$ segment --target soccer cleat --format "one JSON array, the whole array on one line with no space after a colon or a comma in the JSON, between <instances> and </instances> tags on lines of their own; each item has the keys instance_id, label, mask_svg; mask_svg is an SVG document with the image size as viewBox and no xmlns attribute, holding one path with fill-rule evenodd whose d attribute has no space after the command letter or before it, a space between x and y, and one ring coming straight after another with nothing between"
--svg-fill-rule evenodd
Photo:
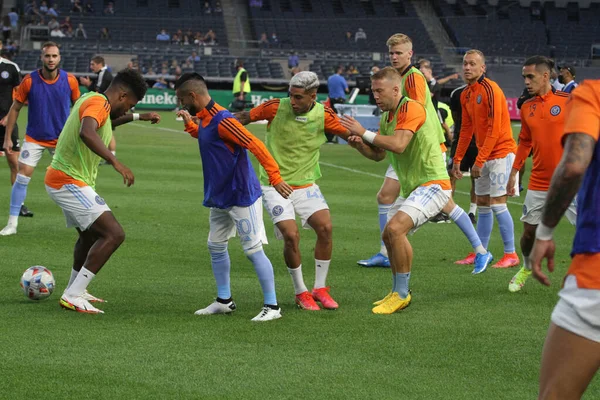
<instances>
[{"instance_id":1,"label":"soccer cleat","mask_svg":"<svg viewBox=\"0 0 600 400\"><path fill-rule=\"evenodd\" d=\"M34 213L29 210L25 205L22 205L20 210L19 215L21 217L33 217L34 215Z\"/></svg>"},{"instance_id":2,"label":"soccer cleat","mask_svg":"<svg viewBox=\"0 0 600 400\"><path fill-rule=\"evenodd\" d=\"M17 227L9 224L10 225L8 225L0 231L0 236L4 236L15 235L17 232Z\"/></svg>"},{"instance_id":3,"label":"soccer cleat","mask_svg":"<svg viewBox=\"0 0 600 400\"><path fill-rule=\"evenodd\" d=\"M383 314L388 315L394 313L403 309L409 306L411 302L412 298L410 291L405 299L401 298L397 292L393 292L387 301L373 308L372 311L375 314Z\"/></svg>"},{"instance_id":4,"label":"soccer cleat","mask_svg":"<svg viewBox=\"0 0 600 400\"><path fill-rule=\"evenodd\" d=\"M306 310L315 311L321 310L317 304L313 298L313 296L307 291L305 291L295 296L295 301L299 308Z\"/></svg>"},{"instance_id":5,"label":"soccer cleat","mask_svg":"<svg viewBox=\"0 0 600 400\"><path fill-rule=\"evenodd\" d=\"M524 285L526 281L532 273L532 271L528 270L523 266L513 277L509 283L508 288L509 291L514 293L520 291Z\"/></svg>"},{"instance_id":6,"label":"soccer cleat","mask_svg":"<svg viewBox=\"0 0 600 400\"><path fill-rule=\"evenodd\" d=\"M476 256L475 253L469 253L467 257L465 259L459 260L454 262L454 264L461 265L470 265L474 264Z\"/></svg>"},{"instance_id":7,"label":"soccer cleat","mask_svg":"<svg viewBox=\"0 0 600 400\"><path fill-rule=\"evenodd\" d=\"M314 300L320 302L323 308L331 310L334 310L338 308L338 303L333 300L329 293L330 287L325 287L323 288L313 289L311 294Z\"/></svg>"},{"instance_id":8,"label":"soccer cleat","mask_svg":"<svg viewBox=\"0 0 600 400\"><path fill-rule=\"evenodd\" d=\"M106 302L104 299L98 298L92 295L86 290L81 296L82 297L86 300L91 303L97 302L98 303L104 303Z\"/></svg>"},{"instance_id":9,"label":"soccer cleat","mask_svg":"<svg viewBox=\"0 0 600 400\"><path fill-rule=\"evenodd\" d=\"M232 300L225 304L217 301L216 301L211 304L206 308L197 310L194 314L197 315L202 315L225 314L230 314L236 310L236 304Z\"/></svg>"},{"instance_id":10,"label":"soccer cleat","mask_svg":"<svg viewBox=\"0 0 600 400\"><path fill-rule=\"evenodd\" d=\"M477 220L474 214L473 213L469 213L468 216L474 226L476 226L477 222Z\"/></svg>"},{"instance_id":11,"label":"soccer cleat","mask_svg":"<svg viewBox=\"0 0 600 400\"><path fill-rule=\"evenodd\" d=\"M513 253L508 254L504 254L504 255L498 262L491 267L493 268L508 268L517 266L521 263L517 254L513 252Z\"/></svg>"},{"instance_id":12,"label":"soccer cleat","mask_svg":"<svg viewBox=\"0 0 600 400\"><path fill-rule=\"evenodd\" d=\"M377 254L373 256L368 259L358 261L357 264L361 266L368 267L384 267L389 268L390 266L389 258L385 256L381 253L377 253Z\"/></svg>"},{"instance_id":13,"label":"soccer cleat","mask_svg":"<svg viewBox=\"0 0 600 400\"><path fill-rule=\"evenodd\" d=\"M95 307L81 296L71 296L65 293L64 292L59 301L60 306L65 309L74 311L82 313L100 314L105 312Z\"/></svg>"},{"instance_id":14,"label":"soccer cleat","mask_svg":"<svg viewBox=\"0 0 600 400\"><path fill-rule=\"evenodd\" d=\"M380 305L389 300L393 293L394 292L390 292L382 299L374 302L373 305L376 306Z\"/></svg>"},{"instance_id":15,"label":"soccer cleat","mask_svg":"<svg viewBox=\"0 0 600 400\"><path fill-rule=\"evenodd\" d=\"M275 309L268 306L269 305L264 305L259 314L255 317L251 319L251 321L260 322L264 322L273 320L278 319L282 317L281 310L278 306L276 309Z\"/></svg>"},{"instance_id":16,"label":"soccer cleat","mask_svg":"<svg viewBox=\"0 0 600 400\"><path fill-rule=\"evenodd\" d=\"M480 254L478 253L475 258L474 268L472 272L472 274L479 274L485 272L488 266L492 261L493 259L493 255L489 251L485 254Z\"/></svg>"},{"instance_id":17,"label":"soccer cleat","mask_svg":"<svg viewBox=\"0 0 600 400\"><path fill-rule=\"evenodd\" d=\"M451 223L451 221L449 217L445 214L441 212L440 213L433 217L429 219L429 222L434 223Z\"/></svg>"}]
</instances>

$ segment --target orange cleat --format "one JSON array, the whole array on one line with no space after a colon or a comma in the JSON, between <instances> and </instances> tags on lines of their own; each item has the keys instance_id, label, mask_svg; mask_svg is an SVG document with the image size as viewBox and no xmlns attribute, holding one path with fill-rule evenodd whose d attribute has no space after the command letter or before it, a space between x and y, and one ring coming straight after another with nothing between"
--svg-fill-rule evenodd
<instances>
[{"instance_id":1,"label":"orange cleat","mask_svg":"<svg viewBox=\"0 0 600 400\"><path fill-rule=\"evenodd\" d=\"M295 301L299 308L306 310L315 311L316 311L320 310L319 306L318 306L310 293L311 292L305 291L295 296Z\"/></svg>"},{"instance_id":2,"label":"orange cleat","mask_svg":"<svg viewBox=\"0 0 600 400\"><path fill-rule=\"evenodd\" d=\"M469 253L467 257L465 259L459 260L454 262L454 264L461 265L470 265L474 264L476 256L475 253Z\"/></svg>"},{"instance_id":3,"label":"orange cleat","mask_svg":"<svg viewBox=\"0 0 600 400\"><path fill-rule=\"evenodd\" d=\"M508 268L518 266L520 265L520 261L518 256L515 252L508 254L504 254L504 255L498 262L491 267L493 268Z\"/></svg>"},{"instance_id":4,"label":"orange cleat","mask_svg":"<svg viewBox=\"0 0 600 400\"><path fill-rule=\"evenodd\" d=\"M325 287L323 288L313 289L312 294L313 300L320 302L323 308L331 310L334 310L338 308L338 303L333 300L329 293L330 287Z\"/></svg>"}]
</instances>

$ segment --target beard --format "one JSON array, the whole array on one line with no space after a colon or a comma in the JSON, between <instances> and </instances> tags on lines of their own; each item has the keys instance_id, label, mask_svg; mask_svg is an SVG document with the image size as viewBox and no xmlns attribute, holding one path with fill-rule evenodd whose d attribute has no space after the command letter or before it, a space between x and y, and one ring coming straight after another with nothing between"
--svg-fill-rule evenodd
<instances>
[{"instance_id":1,"label":"beard","mask_svg":"<svg viewBox=\"0 0 600 400\"><path fill-rule=\"evenodd\" d=\"M189 112L191 116L195 116L198 112L197 108L193 105L186 105L188 106L184 106L183 109L188 111Z\"/></svg>"},{"instance_id":2,"label":"beard","mask_svg":"<svg viewBox=\"0 0 600 400\"><path fill-rule=\"evenodd\" d=\"M564 82L565 84L564 79L562 75L559 75L558 78L558 82L562 84L564 84Z\"/></svg>"}]
</instances>

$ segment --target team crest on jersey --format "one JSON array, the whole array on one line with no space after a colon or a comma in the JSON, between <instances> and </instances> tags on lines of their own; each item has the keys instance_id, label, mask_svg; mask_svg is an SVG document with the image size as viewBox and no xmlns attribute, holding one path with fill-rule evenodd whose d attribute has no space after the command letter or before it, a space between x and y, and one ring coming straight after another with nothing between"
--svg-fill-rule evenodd
<instances>
[{"instance_id":1,"label":"team crest on jersey","mask_svg":"<svg viewBox=\"0 0 600 400\"><path fill-rule=\"evenodd\" d=\"M3 79L7 79L9 78L9 74L8 71L2 71L2 73L0 75Z\"/></svg>"},{"instance_id":2,"label":"team crest on jersey","mask_svg":"<svg viewBox=\"0 0 600 400\"><path fill-rule=\"evenodd\" d=\"M95 198L96 203L100 205L104 205L106 204L105 200L98 195Z\"/></svg>"},{"instance_id":3,"label":"team crest on jersey","mask_svg":"<svg viewBox=\"0 0 600 400\"><path fill-rule=\"evenodd\" d=\"M298 116L294 119L299 122L306 123L308 122L308 118L306 117L305 117Z\"/></svg>"},{"instance_id":4,"label":"team crest on jersey","mask_svg":"<svg viewBox=\"0 0 600 400\"><path fill-rule=\"evenodd\" d=\"M21 156L23 159L27 159L30 155L29 151L27 150L25 150L21 152Z\"/></svg>"},{"instance_id":5,"label":"team crest on jersey","mask_svg":"<svg viewBox=\"0 0 600 400\"><path fill-rule=\"evenodd\" d=\"M477 103L477 104L481 104L482 100L482 96L483 95L479 94L476 99Z\"/></svg>"},{"instance_id":6,"label":"team crest on jersey","mask_svg":"<svg viewBox=\"0 0 600 400\"><path fill-rule=\"evenodd\" d=\"M550 111L551 115L555 116L559 115L561 111L561 107L557 105L556 105L552 107Z\"/></svg>"},{"instance_id":7,"label":"team crest on jersey","mask_svg":"<svg viewBox=\"0 0 600 400\"><path fill-rule=\"evenodd\" d=\"M284 210L282 206L278 205L272 209L272 212L273 216L278 216L282 214Z\"/></svg>"}]
</instances>

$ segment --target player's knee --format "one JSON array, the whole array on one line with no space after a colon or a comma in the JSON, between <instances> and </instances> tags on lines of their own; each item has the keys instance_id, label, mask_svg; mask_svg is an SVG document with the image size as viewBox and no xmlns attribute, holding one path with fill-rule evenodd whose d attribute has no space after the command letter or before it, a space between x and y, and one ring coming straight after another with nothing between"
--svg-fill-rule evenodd
<instances>
[{"instance_id":1,"label":"player's knee","mask_svg":"<svg viewBox=\"0 0 600 400\"><path fill-rule=\"evenodd\" d=\"M227 242L213 242L209 240L207 244L208 249L211 254L218 253L225 253L227 252L228 244Z\"/></svg>"},{"instance_id":2,"label":"player's knee","mask_svg":"<svg viewBox=\"0 0 600 400\"><path fill-rule=\"evenodd\" d=\"M298 247L300 239L299 231L295 230L290 231L282 232L283 235L284 245L287 248L294 248L294 249Z\"/></svg>"},{"instance_id":3,"label":"player's knee","mask_svg":"<svg viewBox=\"0 0 600 400\"><path fill-rule=\"evenodd\" d=\"M249 257L254 254L263 250L262 242L260 241L258 241L258 242L250 247L246 248L244 248L244 252L247 257Z\"/></svg>"},{"instance_id":4,"label":"player's knee","mask_svg":"<svg viewBox=\"0 0 600 400\"><path fill-rule=\"evenodd\" d=\"M317 235L321 240L325 239L326 240L331 240L332 236L332 223L329 221L325 223L318 226L316 230L315 230Z\"/></svg>"},{"instance_id":5,"label":"player's knee","mask_svg":"<svg viewBox=\"0 0 600 400\"><path fill-rule=\"evenodd\" d=\"M119 224L116 228L112 229L108 236L108 240L109 240L117 247L119 247L125 240L126 236L124 231L120 225Z\"/></svg>"},{"instance_id":6,"label":"player's knee","mask_svg":"<svg viewBox=\"0 0 600 400\"><path fill-rule=\"evenodd\" d=\"M387 236L387 239L390 243L397 239L407 235L407 231L404 226L400 223L392 220L393 221L389 221L384 230L384 237ZM385 243L385 237L384 240Z\"/></svg>"},{"instance_id":7,"label":"player's knee","mask_svg":"<svg viewBox=\"0 0 600 400\"><path fill-rule=\"evenodd\" d=\"M377 200L378 204L393 204L396 199L391 195L382 190L380 190L377 194Z\"/></svg>"}]
</instances>

